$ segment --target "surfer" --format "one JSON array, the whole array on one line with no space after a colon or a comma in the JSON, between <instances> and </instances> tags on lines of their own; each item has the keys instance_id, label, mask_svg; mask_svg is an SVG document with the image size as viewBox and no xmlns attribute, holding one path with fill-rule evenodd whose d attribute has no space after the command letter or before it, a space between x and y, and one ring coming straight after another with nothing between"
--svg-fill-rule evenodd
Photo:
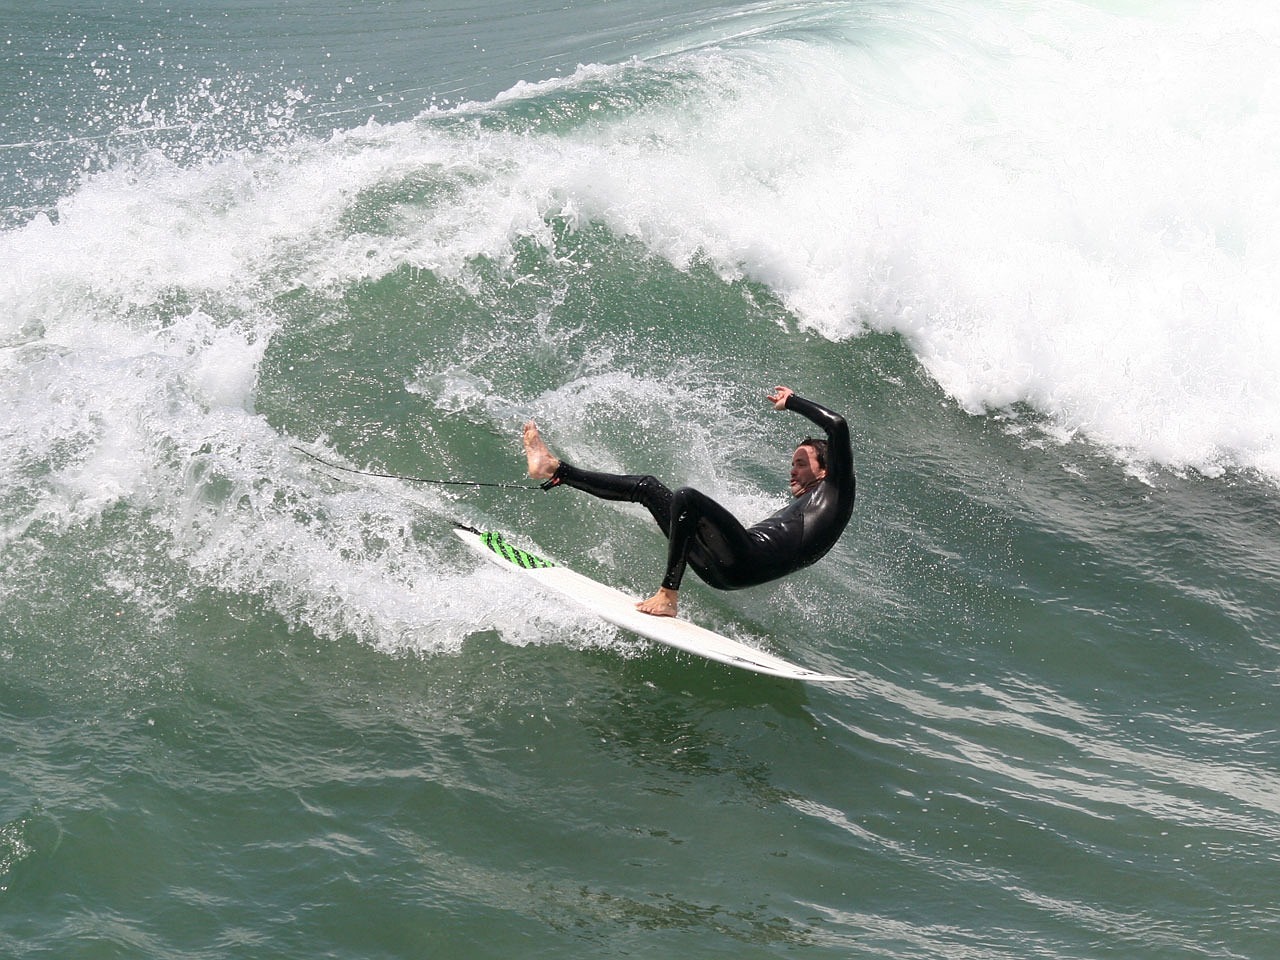
<instances>
[{"instance_id":1,"label":"surfer","mask_svg":"<svg viewBox=\"0 0 1280 960\"><path fill-rule=\"evenodd\" d=\"M777 579L811 564L826 554L841 534L850 518L855 498L855 476L849 430L844 419L827 408L796 395L789 387L777 386L767 397L776 410L790 410L808 418L824 431L827 439L804 438L792 454L790 473L791 502L770 517L746 528L721 504L689 486L672 491L652 476L598 473L578 468L551 454L533 421L524 424L523 441L530 478L542 480L544 490L564 484L607 500L640 503L650 512L669 542L667 566L661 586L653 596L636 604L639 611L658 616L676 616L678 593L687 564L710 586L724 590L740 589Z\"/></svg>"}]
</instances>

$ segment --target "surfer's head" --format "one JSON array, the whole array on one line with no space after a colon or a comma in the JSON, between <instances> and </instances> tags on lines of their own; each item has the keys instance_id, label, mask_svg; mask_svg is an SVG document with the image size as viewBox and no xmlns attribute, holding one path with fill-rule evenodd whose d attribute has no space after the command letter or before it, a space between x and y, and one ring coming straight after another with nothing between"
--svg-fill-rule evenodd
<instances>
[{"instance_id":1,"label":"surfer's head","mask_svg":"<svg viewBox=\"0 0 1280 960\"><path fill-rule=\"evenodd\" d=\"M790 490L794 496L800 496L818 484L826 475L826 441L812 438L804 438L797 447L792 457L790 473Z\"/></svg>"},{"instance_id":2,"label":"surfer's head","mask_svg":"<svg viewBox=\"0 0 1280 960\"><path fill-rule=\"evenodd\" d=\"M826 458L828 445L827 440L809 437L805 437L798 446L812 448L817 461L818 466L825 472L827 465L827 460Z\"/></svg>"}]
</instances>

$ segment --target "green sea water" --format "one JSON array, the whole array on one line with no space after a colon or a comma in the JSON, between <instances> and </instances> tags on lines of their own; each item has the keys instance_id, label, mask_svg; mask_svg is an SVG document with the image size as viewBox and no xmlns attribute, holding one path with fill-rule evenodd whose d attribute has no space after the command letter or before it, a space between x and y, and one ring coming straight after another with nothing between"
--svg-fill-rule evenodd
<instances>
[{"instance_id":1,"label":"green sea water","mask_svg":"<svg viewBox=\"0 0 1280 960\"><path fill-rule=\"evenodd\" d=\"M0 186L0 907L0 956L19 958L786 957L986 960L1274 957L1280 940L1280 739L1277 735L1280 424L1276 195L1280 113L1271 61L1280 18L1264 3L866 2L454 4L97 1L0 6ZM573 462L699 486L750 522L783 505L790 452L810 425L765 401L778 382L841 412L852 426L860 496L848 531L826 559L781 583L727 594L687 578L681 608L700 623L851 683L822 686L777 681L646 645L475 558L449 534L454 521L506 531L527 548L641 596L661 578L665 544L642 510L527 482L518 437L528 417ZM354 470L528 486L510 489L395 481L320 466L303 451Z\"/></svg>"}]
</instances>

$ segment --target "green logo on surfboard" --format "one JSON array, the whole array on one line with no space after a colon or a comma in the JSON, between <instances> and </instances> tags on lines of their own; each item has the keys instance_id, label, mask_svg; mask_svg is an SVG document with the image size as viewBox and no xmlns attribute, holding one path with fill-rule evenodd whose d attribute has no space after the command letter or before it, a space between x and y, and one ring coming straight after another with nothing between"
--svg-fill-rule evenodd
<instances>
[{"instance_id":1,"label":"green logo on surfboard","mask_svg":"<svg viewBox=\"0 0 1280 960\"><path fill-rule=\"evenodd\" d=\"M481 542L492 551L512 563L526 569L553 567L557 565L553 562L549 561L520 549L509 544L500 532L485 532L480 535Z\"/></svg>"}]
</instances>

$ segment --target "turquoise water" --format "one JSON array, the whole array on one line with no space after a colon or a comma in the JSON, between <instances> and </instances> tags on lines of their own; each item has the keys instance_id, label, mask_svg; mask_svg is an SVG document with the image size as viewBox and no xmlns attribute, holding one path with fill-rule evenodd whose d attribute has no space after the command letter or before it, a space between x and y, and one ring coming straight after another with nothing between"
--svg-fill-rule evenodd
<instances>
[{"instance_id":1,"label":"turquoise water","mask_svg":"<svg viewBox=\"0 0 1280 960\"><path fill-rule=\"evenodd\" d=\"M1280 226L1280 92L1272 67L1280 17L1265 3L849 2L499 4L429 8L407 2L173 3L0 3L0 265L0 955L21 958L507 957L1250 958L1274 957L1280 924L1280 740L1277 729L1280 424ZM844 412L853 427L861 496L846 536L821 563L779 584L725 595L688 581L681 605L702 623L853 683L825 687L788 684L651 648L478 561L448 533L454 520L516 532L524 546L638 594L657 585L664 545L640 510L575 494L409 483L320 469L297 449L374 473L523 484L518 426L536 416L551 446L577 462L697 484L751 520L784 503L789 453L808 423L770 410L764 395L777 382Z\"/></svg>"}]
</instances>

